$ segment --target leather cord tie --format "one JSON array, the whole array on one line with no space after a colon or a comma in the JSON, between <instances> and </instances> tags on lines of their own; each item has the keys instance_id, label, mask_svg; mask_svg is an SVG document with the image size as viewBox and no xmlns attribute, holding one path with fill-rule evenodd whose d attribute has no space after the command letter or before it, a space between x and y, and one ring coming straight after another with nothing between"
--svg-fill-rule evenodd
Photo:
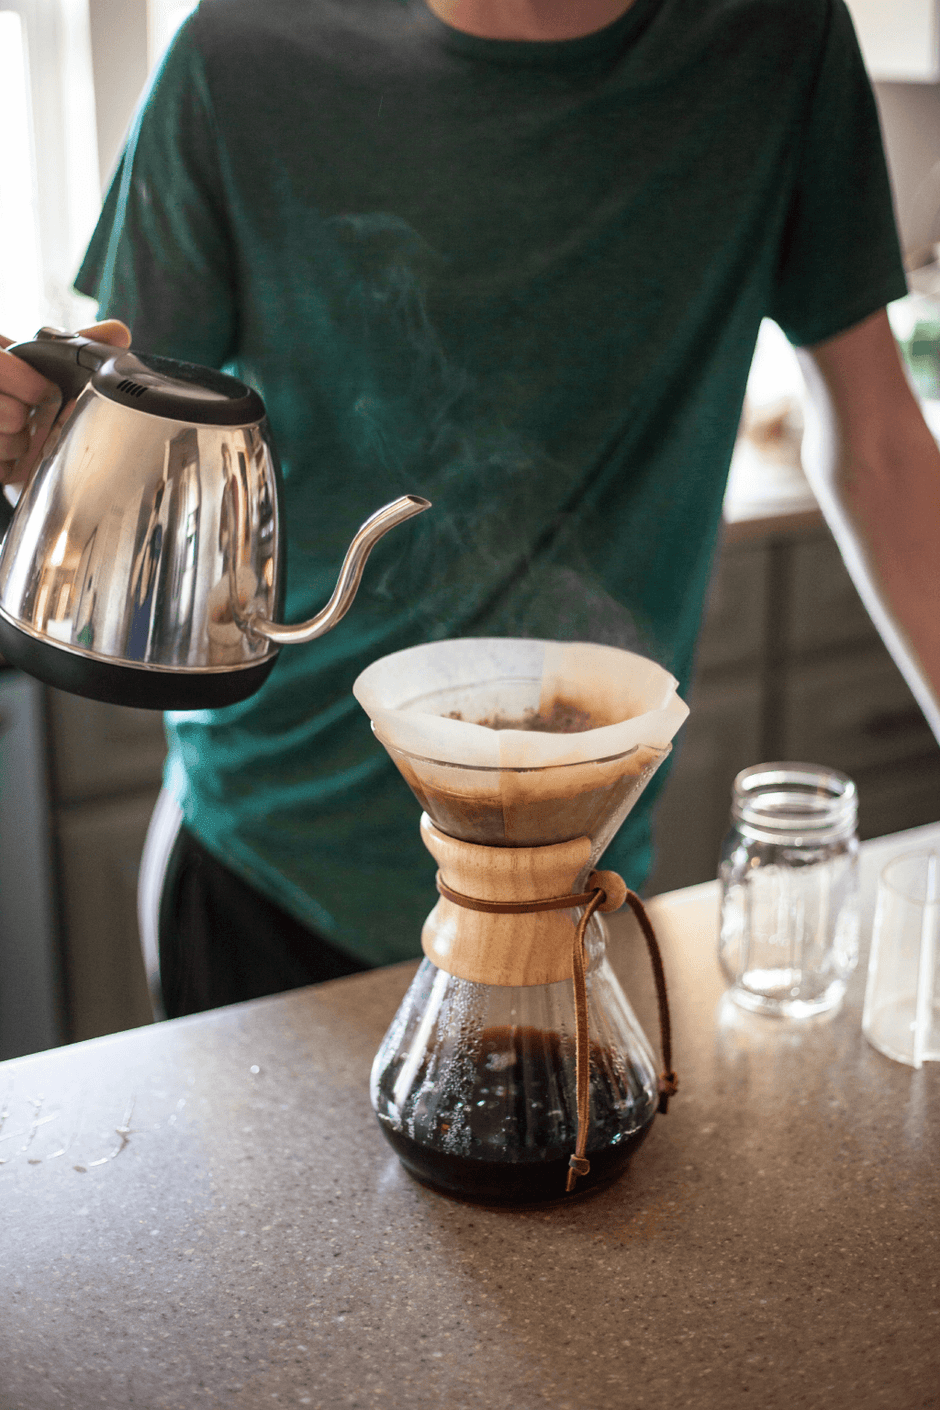
<instances>
[{"instance_id":1,"label":"leather cord tie","mask_svg":"<svg viewBox=\"0 0 940 1410\"><path fill-rule=\"evenodd\" d=\"M578 1125L575 1152L570 1157L565 1193L573 1192L577 1178L591 1172L586 1150L590 1119L590 1054L584 942L588 924L595 911L614 912L626 902L634 913L647 945L656 984L663 1068L657 1080L658 1112L666 1115L669 1099L678 1090L678 1077L672 1067L671 1030L665 975L658 943L643 902L623 881L617 873L610 871L591 871L587 891L542 900L503 902L478 900L451 890L437 872L436 885L443 898L465 908L493 914L523 914L584 907L575 932L573 947L573 977L576 1035L576 1082Z\"/></svg>"}]
</instances>

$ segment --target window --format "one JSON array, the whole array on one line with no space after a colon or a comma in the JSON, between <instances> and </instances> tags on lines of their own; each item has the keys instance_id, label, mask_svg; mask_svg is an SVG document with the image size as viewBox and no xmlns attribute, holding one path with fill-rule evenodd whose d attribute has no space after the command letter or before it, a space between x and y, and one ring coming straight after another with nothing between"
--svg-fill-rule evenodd
<instances>
[{"instance_id":1,"label":"window","mask_svg":"<svg viewBox=\"0 0 940 1410\"><path fill-rule=\"evenodd\" d=\"M87 0L0 0L0 110L5 151L0 176L0 330L12 337L26 338L43 322L72 327L86 317L91 302L72 292L71 281L98 210L97 150Z\"/></svg>"},{"instance_id":2,"label":"window","mask_svg":"<svg viewBox=\"0 0 940 1410\"><path fill-rule=\"evenodd\" d=\"M4 159L0 166L0 332L16 339L29 338L42 323L71 329L95 320L95 304L70 287L100 208L101 189L128 124L148 70L161 56L179 25L195 6L195 0L0 0L0 130L4 135ZM135 64L132 37L140 32L139 57Z\"/></svg>"}]
</instances>

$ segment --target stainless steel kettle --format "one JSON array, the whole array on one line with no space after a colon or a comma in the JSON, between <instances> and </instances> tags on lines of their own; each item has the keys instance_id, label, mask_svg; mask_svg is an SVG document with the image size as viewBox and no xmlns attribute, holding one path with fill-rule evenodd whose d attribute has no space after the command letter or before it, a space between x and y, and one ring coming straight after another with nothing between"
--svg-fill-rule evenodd
<instances>
[{"instance_id":1,"label":"stainless steel kettle","mask_svg":"<svg viewBox=\"0 0 940 1410\"><path fill-rule=\"evenodd\" d=\"M0 493L0 530L7 528L0 552L0 651L12 664L55 687L114 703L160 709L196 709L230 705L255 692L269 675L282 645L305 643L330 630L350 608L370 549L389 529L429 507L426 499L407 495L385 506L362 525L351 543L330 601L316 617L296 626L280 625L284 575L280 477L261 398L242 382L208 368L125 350L44 328L34 340L8 349L61 388L64 401L78 398L53 447L29 480L14 510Z\"/></svg>"}]
</instances>

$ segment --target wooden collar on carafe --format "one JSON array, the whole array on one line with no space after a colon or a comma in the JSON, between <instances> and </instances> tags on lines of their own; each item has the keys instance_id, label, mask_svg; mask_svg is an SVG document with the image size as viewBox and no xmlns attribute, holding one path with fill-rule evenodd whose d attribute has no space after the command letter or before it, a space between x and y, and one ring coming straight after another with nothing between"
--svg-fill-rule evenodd
<instances>
[{"instance_id":1,"label":"wooden collar on carafe","mask_svg":"<svg viewBox=\"0 0 940 1410\"><path fill-rule=\"evenodd\" d=\"M451 888L437 872L437 888L443 899L467 910L498 916L522 916L584 908L574 931L570 958L575 1008L576 1038L576 1078L578 1127L575 1153L570 1157L566 1193L573 1191L578 1176L586 1176L591 1169L586 1154L590 1117L590 1056L584 944L588 922L595 911L614 912L627 902L637 919L647 945L657 990L663 1069L658 1078L658 1111L666 1113L669 1098L677 1091L678 1079L671 1065L671 1028L665 977L658 942L643 903L616 872L591 871L585 892L508 900L474 897ZM573 844L559 844L552 848L488 848L447 839L451 850L500 853L507 863L513 853L543 854L589 843L589 839L579 839ZM442 835L425 820L421 828L429 845L431 832L436 840L443 840ZM435 954L425 945L432 962ZM435 855L439 848L430 846Z\"/></svg>"}]
</instances>

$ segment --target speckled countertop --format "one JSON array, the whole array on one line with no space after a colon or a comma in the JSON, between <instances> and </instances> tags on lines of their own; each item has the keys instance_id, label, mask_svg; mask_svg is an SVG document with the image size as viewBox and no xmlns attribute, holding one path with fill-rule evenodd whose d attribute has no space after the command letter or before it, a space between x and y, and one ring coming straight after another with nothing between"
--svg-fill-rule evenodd
<instances>
[{"instance_id":1,"label":"speckled countertop","mask_svg":"<svg viewBox=\"0 0 940 1410\"><path fill-rule=\"evenodd\" d=\"M0 1406L5 1410L237 1407L406 1407L410 1410L596 1410L763 1407L904 1410L940 1406L940 1063L915 1073L876 1054L859 1033L863 967L839 1016L794 1027L729 1011L714 956L715 887L675 894L660 915L673 999L682 1090L620 1183L581 1203L537 1213L492 1212L452 1202L411 1182L379 1134L367 1099L368 1066L411 972L408 965L0 1065ZM615 960L642 1016L651 1015L652 991L643 960L624 922L614 940ZM924 831L865 847L866 888L888 857Z\"/></svg>"}]
</instances>

